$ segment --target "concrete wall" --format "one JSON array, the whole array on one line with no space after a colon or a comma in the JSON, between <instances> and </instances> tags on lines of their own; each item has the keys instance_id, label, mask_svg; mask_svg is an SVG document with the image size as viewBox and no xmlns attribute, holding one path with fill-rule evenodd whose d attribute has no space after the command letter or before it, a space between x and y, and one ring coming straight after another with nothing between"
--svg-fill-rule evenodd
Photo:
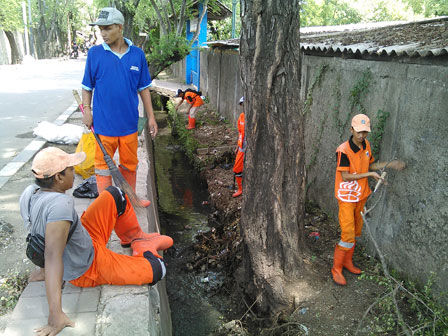
<instances>
[{"instance_id":1,"label":"concrete wall","mask_svg":"<svg viewBox=\"0 0 448 336\"><path fill-rule=\"evenodd\" d=\"M388 171L389 184L376 208L372 211L369 222L378 243L387 260L392 267L422 282L426 282L431 272L436 272L435 289L448 291L448 161L446 139L448 132L448 92L447 81L448 75L447 58L434 65L411 64L391 61L385 62L313 56L305 55L302 60L302 84L300 94L304 102L308 102L306 117L306 151L308 196L337 219L337 203L334 197L335 149L339 144L348 139L351 118L360 111L360 107L352 107L350 101L353 92L362 91L360 103L372 120L373 132L378 124L378 110L390 113L385 124L380 153L376 159L389 160L395 156L406 161L409 166L403 172ZM233 51L208 50L201 52L202 91L209 97L211 105L222 115L234 122L237 117L237 101L242 94L238 54ZM364 89L359 89L363 77L368 71L372 74ZM373 254L373 249L364 229L363 240ZM318 72L322 73L320 82L316 81ZM312 101L306 98L310 90ZM379 196L375 194L372 201Z\"/></svg>"},{"instance_id":2,"label":"concrete wall","mask_svg":"<svg viewBox=\"0 0 448 336\"><path fill-rule=\"evenodd\" d=\"M216 109L216 112L235 124L242 109L238 105L239 100L243 93L239 65L239 56L237 51L231 50L221 50L203 49L200 54L201 66L201 92L208 97L211 106Z\"/></svg>"},{"instance_id":3,"label":"concrete wall","mask_svg":"<svg viewBox=\"0 0 448 336\"><path fill-rule=\"evenodd\" d=\"M335 148L349 137L350 118L360 111L356 108L352 109L350 105L350 94L368 69L373 73L365 95L361 102L373 123L373 132L378 124L377 117L378 109L391 113L385 125L378 159L383 161L391 159L395 156L406 161L409 166L403 172L388 171L389 184L381 201L373 211L369 222L379 245L392 267L425 283L431 271L436 273L437 289L448 291L448 230L447 226L448 212L448 158L446 154L446 136L448 132L448 89L447 85L448 67L387 62L380 62L307 56L303 58L302 97L304 97L323 65L327 65L327 70L323 73L320 85L315 85L312 94L313 102L306 118L306 151L308 170L308 196L316 201L333 215L337 215L337 204L333 196L335 161ZM364 229L363 240L370 245ZM373 195L371 204L380 195Z\"/></svg>"},{"instance_id":4,"label":"concrete wall","mask_svg":"<svg viewBox=\"0 0 448 336\"><path fill-rule=\"evenodd\" d=\"M148 327L149 335L172 336L172 326L171 313L166 286L166 278L159 282L154 287L150 287L149 296L150 294L150 309ZM146 185L148 198L153 204L157 204L157 191L155 181L155 168L153 146L153 141L150 136L146 126L144 134L148 162L138 164L148 164L147 170ZM152 206L147 209L148 231L146 232L160 232L160 225L157 207L156 206Z\"/></svg>"},{"instance_id":5,"label":"concrete wall","mask_svg":"<svg viewBox=\"0 0 448 336\"><path fill-rule=\"evenodd\" d=\"M183 60L172 65L171 64L172 78L177 80L180 83L185 83L186 64L186 60L184 58Z\"/></svg>"}]
</instances>

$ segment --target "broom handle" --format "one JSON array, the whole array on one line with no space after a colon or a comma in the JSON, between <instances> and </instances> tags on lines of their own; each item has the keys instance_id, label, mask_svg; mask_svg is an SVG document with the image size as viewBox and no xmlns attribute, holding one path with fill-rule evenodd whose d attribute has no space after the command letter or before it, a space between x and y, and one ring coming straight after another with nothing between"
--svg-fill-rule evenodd
<instances>
[{"instance_id":1,"label":"broom handle","mask_svg":"<svg viewBox=\"0 0 448 336\"><path fill-rule=\"evenodd\" d=\"M73 95L83 115L84 115L84 110L82 101L77 90L73 90ZM93 133L94 131L93 125L91 125L90 129Z\"/></svg>"},{"instance_id":2,"label":"broom handle","mask_svg":"<svg viewBox=\"0 0 448 336\"><path fill-rule=\"evenodd\" d=\"M99 136L95 133L92 125L90 128L103 154L104 159L110 171L115 184L127 194L134 209L141 207L141 203L139 198L133 189L126 180L125 180L112 159L105 149L101 141ZM82 113L84 114L83 104L79 95L77 91L73 89L73 94Z\"/></svg>"}]
</instances>

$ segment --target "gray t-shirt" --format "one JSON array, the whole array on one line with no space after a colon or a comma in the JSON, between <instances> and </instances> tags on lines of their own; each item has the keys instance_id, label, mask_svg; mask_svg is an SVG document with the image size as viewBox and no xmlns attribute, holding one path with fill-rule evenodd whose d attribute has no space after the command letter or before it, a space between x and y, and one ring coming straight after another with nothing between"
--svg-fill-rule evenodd
<instances>
[{"instance_id":1,"label":"gray t-shirt","mask_svg":"<svg viewBox=\"0 0 448 336\"><path fill-rule=\"evenodd\" d=\"M86 272L93 261L94 253L91 237L81 223L77 213L74 207L74 201L72 196L56 192L41 191L37 185L30 185L23 192L20 199L20 211L26 227L29 232L33 234L39 234L44 238L47 223L59 221L67 221L71 222L71 227L76 224L76 228L66 246L63 255L64 273L62 279L68 281L76 279Z\"/></svg>"}]
</instances>

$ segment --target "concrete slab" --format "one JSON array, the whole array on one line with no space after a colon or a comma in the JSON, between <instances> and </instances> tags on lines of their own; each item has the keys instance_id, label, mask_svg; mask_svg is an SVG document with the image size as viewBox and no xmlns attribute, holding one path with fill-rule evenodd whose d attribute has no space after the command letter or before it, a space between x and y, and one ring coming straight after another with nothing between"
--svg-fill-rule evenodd
<instances>
[{"instance_id":1,"label":"concrete slab","mask_svg":"<svg viewBox=\"0 0 448 336\"><path fill-rule=\"evenodd\" d=\"M21 298L28 298L40 296L46 296L46 291L45 282L43 281L39 281L37 282L33 282L29 283L21 295Z\"/></svg>"},{"instance_id":2,"label":"concrete slab","mask_svg":"<svg viewBox=\"0 0 448 336\"><path fill-rule=\"evenodd\" d=\"M58 335L65 336L90 336L95 335L96 325L96 312L88 312L86 313L82 313L66 314L70 319L76 323L74 328L66 328ZM42 317L40 318L34 318L15 321L9 324L4 333L5 336L27 336L34 335L33 330L41 326L46 325L47 321L47 317Z\"/></svg>"},{"instance_id":3,"label":"concrete slab","mask_svg":"<svg viewBox=\"0 0 448 336\"><path fill-rule=\"evenodd\" d=\"M157 335L157 333L150 334L148 331L148 318L150 313L148 295L148 290L141 294L135 294L127 293L115 295L106 299L102 297L98 310L97 327L97 335L106 336L119 336L128 334L131 332L133 336L140 336Z\"/></svg>"},{"instance_id":4,"label":"concrete slab","mask_svg":"<svg viewBox=\"0 0 448 336\"><path fill-rule=\"evenodd\" d=\"M70 313L97 312L100 293L100 290L83 292L82 289L76 293L64 293L62 296L62 307L64 312L68 314ZM37 318L48 317L49 313L46 295L35 295L37 296L20 297L19 301L15 308L11 318L13 321Z\"/></svg>"}]
</instances>

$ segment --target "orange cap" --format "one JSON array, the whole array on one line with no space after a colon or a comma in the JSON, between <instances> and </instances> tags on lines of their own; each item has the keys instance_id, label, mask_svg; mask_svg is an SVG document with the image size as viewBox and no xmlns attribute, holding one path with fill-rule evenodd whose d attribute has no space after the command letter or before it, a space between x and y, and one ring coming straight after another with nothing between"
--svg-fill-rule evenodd
<instances>
[{"instance_id":1,"label":"orange cap","mask_svg":"<svg viewBox=\"0 0 448 336\"><path fill-rule=\"evenodd\" d=\"M351 125L356 132L360 132L365 131L369 132L371 131L370 126L370 120L367 115L363 114L358 114L353 117Z\"/></svg>"},{"instance_id":2,"label":"orange cap","mask_svg":"<svg viewBox=\"0 0 448 336\"><path fill-rule=\"evenodd\" d=\"M64 170L68 167L72 167L81 163L86 159L86 155L84 152L80 152L72 154L69 154L58 148L54 147L47 147L36 154L32 164L32 172L36 178L47 178L52 176Z\"/></svg>"}]
</instances>

